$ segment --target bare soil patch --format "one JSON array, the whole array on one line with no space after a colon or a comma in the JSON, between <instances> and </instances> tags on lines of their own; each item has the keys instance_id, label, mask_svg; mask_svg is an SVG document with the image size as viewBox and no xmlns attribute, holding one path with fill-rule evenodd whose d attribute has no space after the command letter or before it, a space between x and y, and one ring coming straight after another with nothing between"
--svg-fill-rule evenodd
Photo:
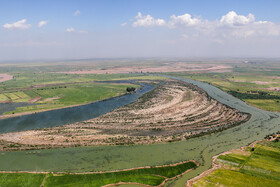
<instances>
[{"instance_id":1,"label":"bare soil patch","mask_svg":"<svg viewBox=\"0 0 280 187\"><path fill-rule=\"evenodd\" d=\"M163 65L158 67L144 66L121 67L110 67L101 69L91 70L72 71L68 72L59 72L57 73L78 74L112 74L138 72L136 73L166 72L174 72L193 71L197 71L218 72L226 72L231 71L231 66L222 65L208 64L189 64L181 62L177 62L175 63L166 63Z\"/></svg>"},{"instance_id":2,"label":"bare soil patch","mask_svg":"<svg viewBox=\"0 0 280 187\"><path fill-rule=\"evenodd\" d=\"M29 103L34 103L40 100L42 97L36 97L31 99L30 98Z\"/></svg>"},{"instance_id":3,"label":"bare soil patch","mask_svg":"<svg viewBox=\"0 0 280 187\"><path fill-rule=\"evenodd\" d=\"M3 82L13 79L13 76L8 74L0 74L0 82Z\"/></svg>"}]
</instances>

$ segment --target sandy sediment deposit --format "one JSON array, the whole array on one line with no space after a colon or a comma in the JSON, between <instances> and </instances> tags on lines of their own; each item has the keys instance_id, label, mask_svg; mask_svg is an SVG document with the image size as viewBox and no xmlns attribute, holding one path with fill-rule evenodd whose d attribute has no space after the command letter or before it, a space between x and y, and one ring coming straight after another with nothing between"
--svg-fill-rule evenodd
<instances>
[{"instance_id":1,"label":"sandy sediment deposit","mask_svg":"<svg viewBox=\"0 0 280 187\"><path fill-rule=\"evenodd\" d=\"M243 113L222 104L208 96L206 92L194 85L179 81L171 80L167 80L165 83L157 87L152 91L144 95L135 102L99 117L90 120L57 127L8 133L0 135L0 142L1 140L0 150L38 149L45 148L51 148L75 146L104 145L148 144L162 142L170 142L183 140L215 131L219 131L239 124L246 121L251 117L247 114Z\"/></svg>"}]
</instances>

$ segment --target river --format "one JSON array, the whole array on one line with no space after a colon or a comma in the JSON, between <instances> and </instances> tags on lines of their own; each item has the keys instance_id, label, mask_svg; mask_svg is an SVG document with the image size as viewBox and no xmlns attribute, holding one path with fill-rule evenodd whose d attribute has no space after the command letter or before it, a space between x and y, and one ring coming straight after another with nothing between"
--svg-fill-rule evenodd
<instances>
[{"instance_id":1,"label":"river","mask_svg":"<svg viewBox=\"0 0 280 187\"><path fill-rule=\"evenodd\" d=\"M216 133L183 141L171 143L164 143L148 145L118 146L103 146L89 147L65 148L50 150L25 151L13 152L2 152L0 158L0 170L48 171L66 171L73 172L96 171L107 171L144 166L160 165L178 162L188 160L196 160L201 163L201 166L185 175L175 182L175 186L183 186L187 180L196 176L211 167L211 160L213 156L225 151L247 145L256 140L262 139L267 134L280 130L280 114L275 112L267 112L248 105L244 102L209 84L192 80L167 76L169 77L191 83L205 90L213 98L229 106L252 115L251 119L245 123L235 127Z\"/></svg>"}]
</instances>

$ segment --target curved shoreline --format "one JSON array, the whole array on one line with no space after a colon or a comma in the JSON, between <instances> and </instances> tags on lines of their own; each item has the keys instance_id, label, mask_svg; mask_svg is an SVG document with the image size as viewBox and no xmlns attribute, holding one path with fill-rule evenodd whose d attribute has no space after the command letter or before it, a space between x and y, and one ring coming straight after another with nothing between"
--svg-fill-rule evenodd
<instances>
[{"instance_id":1,"label":"curved shoreline","mask_svg":"<svg viewBox=\"0 0 280 187\"><path fill-rule=\"evenodd\" d=\"M142 169L160 168L165 167L176 166L178 165L187 163L192 162L196 164L196 166L198 166L200 165L197 161L193 160L187 160L189 161L184 161L172 164L163 165L157 166L146 166L131 168L119 170L105 171L87 172L78 173L76 172L70 173L72 172L67 172L67 174L79 175L82 174L97 174L110 173L119 172L135 170ZM26 171L1 171L0 169L0 173L24 173L41 174L46 174L50 173L61 174L66 174L66 172L44 172Z\"/></svg>"}]
</instances>

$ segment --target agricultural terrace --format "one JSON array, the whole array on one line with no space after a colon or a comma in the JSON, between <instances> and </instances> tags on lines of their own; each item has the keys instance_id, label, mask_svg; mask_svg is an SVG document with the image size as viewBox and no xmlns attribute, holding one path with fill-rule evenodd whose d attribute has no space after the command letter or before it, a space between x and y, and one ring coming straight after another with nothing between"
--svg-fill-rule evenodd
<instances>
[{"instance_id":1,"label":"agricultural terrace","mask_svg":"<svg viewBox=\"0 0 280 187\"><path fill-rule=\"evenodd\" d=\"M214 159L214 167L219 169L216 169L206 176L201 178L196 181L189 182L188 184L196 187L207 186L213 186L217 185L222 186L252 186L259 187L268 186L275 187L280 185L280 145L279 138L274 138L273 141L264 140L257 143L255 143L248 147L243 148L238 150L234 150L223 154Z\"/></svg>"},{"instance_id":2,"label":"agricultural terrace","mask_svg":"<svg viewBox=\"0 0 280 187\"><path fill-rule=\"evenodd\" d=\"M138 184L142 184L150 186L156 186L164 184L167 181L175 178L191 170L196 168L198 166L194 161L189 161L171 165L158 166L139 168L130 169L111 172L100 172L79 174L61 173L0 173L0 186L31 186L38 187L42 186L46 187L57 186L85 186L100 187L106 185L122 183L122 184L129 183Z\"/></svg>"},{"instance_id":3,"label":"agricultural terrace","mask_svg":"<svg viewBox=\"0 0 280 187\"><path fill-rule=\"evenodd\" d=\"M1 142L0 147L1 150L10 150L37 149L54 148L74 146L107 145L117 145L148 144L162 142L171 142L183 140L213 132L220 131L240 124L250 119L250 114L242 113L218 102L207 95L205 91L191 84L185 82L173 80L165 80L165 82L151 91L145 94L135 102L115 110L99 117L86 121L57 127L26 131L5 133L0 135ZM155 81L146 81L143 82L153 83Z\"/></svg>"}]
</instances>

